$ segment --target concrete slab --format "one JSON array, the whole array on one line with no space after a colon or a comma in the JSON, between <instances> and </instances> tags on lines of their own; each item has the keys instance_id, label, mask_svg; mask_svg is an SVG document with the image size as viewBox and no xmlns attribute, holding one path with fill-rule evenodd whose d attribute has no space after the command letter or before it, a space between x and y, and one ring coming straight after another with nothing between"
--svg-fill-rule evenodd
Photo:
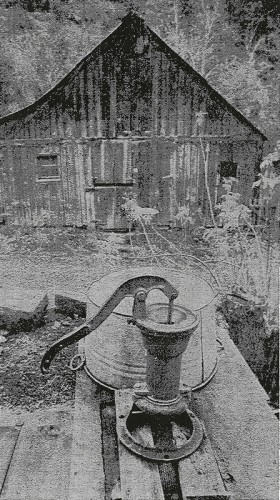
<instances>
[{"instance_id":1,"label":"concrete slab","mask_svg":"<svg viewBox=\"0 0 280 500\"><path fill-rule=\"evenodd\" d=\"M40 290L20 288L13 288L9 289L5 288L0 288L0 329L5 329L10 332L23 331L28 331L40 324L45 314L48 304L48 300L47 293Z\"/></svg>"}]
</instances>

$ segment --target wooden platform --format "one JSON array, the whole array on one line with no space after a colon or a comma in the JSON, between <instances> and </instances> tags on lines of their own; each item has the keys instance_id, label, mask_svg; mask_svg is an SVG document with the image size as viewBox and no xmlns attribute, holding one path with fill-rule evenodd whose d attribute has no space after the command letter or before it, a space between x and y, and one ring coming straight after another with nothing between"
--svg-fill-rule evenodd
<instances>
[{"instance_id":1,"label":"wooden platform","mask_svg":"<svg viewBox=\"0 0 280 500\"><path fill-rule=\"evenodd\" d=\"M22 426L4 422L0 430L0 498L7 500L164 500L168 499L177 500L227 499L246 500L278 500L278 422L267 402L268 397L225 331L220 330L219 335L224 346L215 378L202 390L194 394L193 409L202 420L205 426L206 434L201 447L190 457L177 463L165 463L160 465L142 460L133 455L118 442L115 430L117 425L115 399L119 408L120 399L125 400L123 390L115 394L97 386L82 372L77 372L76 398L74 411L51 410L38 413L25 420ZM147 428L142 435L144 442L151 442L152 436Z\"/></svg>"}]
</instances>

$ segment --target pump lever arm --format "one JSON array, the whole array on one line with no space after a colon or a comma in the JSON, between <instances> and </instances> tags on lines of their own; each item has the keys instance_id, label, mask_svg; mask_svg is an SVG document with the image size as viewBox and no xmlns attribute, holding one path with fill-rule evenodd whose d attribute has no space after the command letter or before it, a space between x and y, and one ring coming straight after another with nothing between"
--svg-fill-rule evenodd
<instances>
[{"instance_id":1,"label":"pump lever arm","mask_svg":"<svg viewBox=\"0 0 280 500\"><path fill-rule=\"evenodd\" d=\"M77 342L99 327L114 310L121 301L126 297L131 296L135 298L138 292L144 290L147 295L152 289L159 289L168 297L171 304L178 295L177 290L165 279L158 276L147 275L129 279L118 287L110 298L105 302L96 315L91 317L83 324L59 339L53 344L49 348L44 355L41 362L41 369L42 373L46 373L49 368L51 362L56 355L65 347Z\"/></svg>"}]
</instances>

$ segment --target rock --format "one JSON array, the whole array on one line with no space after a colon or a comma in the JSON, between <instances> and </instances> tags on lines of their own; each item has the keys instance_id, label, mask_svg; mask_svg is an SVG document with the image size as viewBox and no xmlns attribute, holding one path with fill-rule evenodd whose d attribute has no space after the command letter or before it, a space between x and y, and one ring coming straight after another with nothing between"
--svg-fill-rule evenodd
<instances>
[{"instance_id":1,"label":"rock","mask_svg":"<svg viewBox=\"0 0 280 500\"><path fill-rule=\"evenodd\" d=\"M0 336L0 343L5 343L7 341L6 337L5 337L1 335Z\"/></svg>"},{"instance_id":2,"label":"rock","mask_svg":"<svg viewBox=\"0 0 280 500\"><path fill-rule=\"evenodd\" d=\"M0 355L3 353L4 349L3 347L0 347Z\"/></svg>"},{"instance_id":3,"label":"rock","mask_svg":"<svg viewBox=\"0 0 280 500\"><path fill-rule=\"evenodd\" d=\"M4 288L0 290L0 329L4 329L10 332L29 331L38 326L42 323L48 304L48 298L46 293L39 290L35 290L20 288L16 288L8 289Z\"/></svg>"},{"instance_id":4,"label":"rock","mask_svg":"<svg viewBox=\"0 0 280 500\"><path fill-rule=\"evenodd\" d=\"M71 323L68 321L62 321L62 326L71 326Z\"/></svg>"},{"instance_id":5,"label":"rock","mask_svg":"<svg viewBox=\"0 0 280 500\"><path fill-rule=\"evenodd\" d=\"M3 336L7 336L9 334L8 330L0 330L0 335Z\"/></svg>"},{"instance_id":6,"label":"rock","mask_svg":"<svg viewBox=\"0 0 280 500\"><path fill-rule=\"evenodd\" d=\"M57 321L56 320L52 326L52 329L57 329L61 326L61 322Z\"/></svg>"},{"instance_id":7,"label":"rock","mask_svg":"<svg viewBox=\"0 0 280 500\"><path fill-rule=\"evenodd\" d=\"M71 317L71 320L75 313L79 317L85 318L87 310L87 297L80 293L70 291L65 293L64 291L55 295L55 305L56 311Z\"/></svg>"}]
</instances>

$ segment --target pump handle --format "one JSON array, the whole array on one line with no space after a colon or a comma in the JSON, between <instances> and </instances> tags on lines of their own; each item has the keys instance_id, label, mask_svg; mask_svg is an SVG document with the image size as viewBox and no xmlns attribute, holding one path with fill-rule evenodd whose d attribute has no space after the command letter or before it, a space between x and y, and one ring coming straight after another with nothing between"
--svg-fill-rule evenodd
<instances>
[{"instance_id":1,"label":"pump handle","mask_svg":"<svg viewBox=\"0 0 280 500\"><path fill-rule=\"evenodd\" d=\"M123 299L130 296L134 297L133 316L133 320L137 319L141 315L142 320L145 313L145 306L140 308L138 304L139 296L144 293L144 303L147 294L154 289L159 289L169 298L170 316L173 302L178 296L178 291L164 278L159 276L146 275L129 279L118 287L110 298L105 302L96 315L91 317L83 324L59 339L45 352L41 362L41 370L43 374L47 372L51 362L56 355L65 347L77 342L99 327L114 310Z\"/></svg>"}]
</instances>

